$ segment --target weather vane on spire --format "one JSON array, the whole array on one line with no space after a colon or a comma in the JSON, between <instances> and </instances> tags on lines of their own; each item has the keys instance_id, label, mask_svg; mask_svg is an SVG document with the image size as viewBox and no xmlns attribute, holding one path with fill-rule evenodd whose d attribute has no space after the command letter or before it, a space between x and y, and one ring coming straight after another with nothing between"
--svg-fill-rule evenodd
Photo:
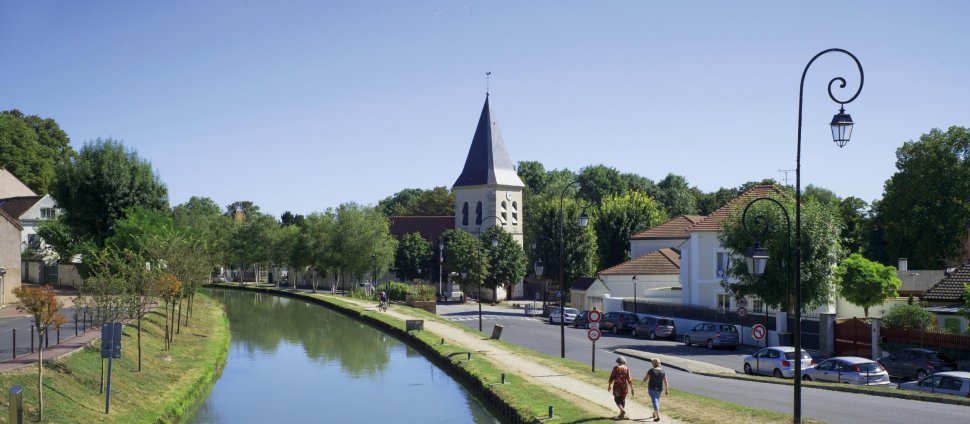
<instances>
[{"instance_id":1,"label":"weather vane on spire","mask_svg":"<svg viewBox=\"0 0 970 424\"><path fill-rule=\"evenodd\" d=\"M490 95L489 94L489 85L491 72L490 71L486 71L485 76L486 74L486 96Z\"/></svg>"}]
</instances>

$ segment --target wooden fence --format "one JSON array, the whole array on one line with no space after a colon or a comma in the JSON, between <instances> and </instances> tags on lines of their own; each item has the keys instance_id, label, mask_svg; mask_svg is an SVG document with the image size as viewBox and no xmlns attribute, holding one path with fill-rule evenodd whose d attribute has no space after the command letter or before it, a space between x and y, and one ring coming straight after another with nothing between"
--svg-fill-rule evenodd
<instances>
[{"instance_id":1,"label":"wooden fence","mask_svg":"<svg viewBox=\"0 0 970 424\"><path fill-rule=\"evenodd\" d=\"M892 343L899 343L919 345L925 347L935 347L941 349L951 349L966 352L970 352L970 336L956 334L931 331L907 330L887 328L880 328L880 335L883 342Z\"/></svg>"}]
</instances>

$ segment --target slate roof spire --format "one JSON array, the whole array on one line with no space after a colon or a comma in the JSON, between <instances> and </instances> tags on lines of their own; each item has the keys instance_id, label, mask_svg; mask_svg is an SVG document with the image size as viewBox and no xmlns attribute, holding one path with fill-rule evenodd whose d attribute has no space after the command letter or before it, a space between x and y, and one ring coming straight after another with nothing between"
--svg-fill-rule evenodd
<instances>
[{"instance_id":1,"label":"slate roof spire","mask_svg":"<svg viewBox=\"0 0 970 424\"><path fill-rule=\"evenodd\" d=\"M491 109L488 94L487 94L481 114L463 170L453 187L469 186L496 185L515 187L524 187L524 184L515 171L512 161L507 152L496 121Z\"/></svg>"}]
</instances>

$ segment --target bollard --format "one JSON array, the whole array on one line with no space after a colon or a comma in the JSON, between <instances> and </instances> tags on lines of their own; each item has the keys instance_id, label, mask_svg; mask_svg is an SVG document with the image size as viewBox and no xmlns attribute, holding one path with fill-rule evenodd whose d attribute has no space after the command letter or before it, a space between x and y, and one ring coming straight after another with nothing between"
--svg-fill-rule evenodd
<instances>
[{"instance_id":1,"label":"bollard","mask_svg":"<svg viewBox=\"0 0 970 424\"><path fill-rule=\"evenodd\" d=\"M78 334L78 318L76 313L75 311L74 318L75 336L79 335Z\"/></svg>"},{"instance_id":2,"label":"bollard","mask_svg":"<svg viewBox=\"0 0 970 424\"><path fill-rule=\"evenodd\" d=\"M467 360L470 361L471 359L471 352L467 352Z\"/></svg>"},{"instance_id":3,"label":"bollard","mask_svg":"<svg viewBox=\"0 0 970 424\"><path fill-rule=\"evenodd\" d=\"M506 384L506 373L502 373L501 376L501 384Z\"/></svg>"},{"instance_id":4,"label":"bollard","mask_svg":"<svg viewBox=\"0 0 970 424\"><path fill-rule=\"evenodd\" d=\"M12 339L12 348L13 346L12 352L12 356L14 360L16 357L16 329L13 329L12 332L13 335Z\"/></svg>"},{"instance_id":5,"label":"bollard","mask_svg":"<svg viewBox=\"0 0 970 424\"><path fill-rule=\"evenodd\" d=\"M444 345L445 343L445 339L443 338L441 338L441 345Z\"/></svg>"},{"instance_id":6,"label":"bollard","mask_svg":"<svg viewBox=\"0 0 970 424\"><path fill-rule=\"evenodd\" d=\"M548 408L548 418L553 418L554 414L554 407L553 405L549 405Z\"/></svg>"},{"instance_id":7,"label":"bollard","mask_svg":"<svg viewBox=\"0 0 970 424\"><path fill-rule=\"evenodd\" d=\"M56 344L60 344L60 327L59 324L56 328Z\"/></svg>"},{"instance_id":8,"label":"bollard","mask_svg":"<svg viewBox=\"0 0 970 424\"><path fill-rule=\"evenodd\" d=\"M10 388L9 393L8 423L14 424L22 424L23 421L22 386L16 385Z\"/></svg>"},{"instance_id":9,"label":"bollard","mask_svg":"<svg viewBox=\"0 0 970 424\"><path fill-rule=\"evenodd\" d=\"M44 337L44 348L49 348L49 327L47 326L45 326Z\"/></svg>"},{"instance_id":10,"label":"bollard","mask_svg":"<svg viewBox=\"0 0 970 424\"><path fill-rule=\"evenodd\" d=\"M31 325L30 330L30 340L31 342L30 353L34 353L34 327L35 326Z\"/></svg>"}]
</instances>

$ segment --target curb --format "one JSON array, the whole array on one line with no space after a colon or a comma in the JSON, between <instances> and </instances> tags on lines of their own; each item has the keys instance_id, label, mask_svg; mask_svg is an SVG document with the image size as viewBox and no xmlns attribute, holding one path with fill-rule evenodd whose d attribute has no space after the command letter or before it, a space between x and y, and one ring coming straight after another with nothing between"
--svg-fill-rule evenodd
<instances>
[{"instance_id":1,"label":"curb","mask_svg":"<svg viewBox=\"0 0 970 424\"><path fill-rule=\"evenodd\" d=\"M649 361L655 358L660 359L663 365L671 368L690 373L701 375L722 376L734 374L735 371L726 368L697 361L670 356L668 355L656 354L646 351L621 348L622 349L615 349L614 352L643 360Z\"/></svg>"}]
</instances>

